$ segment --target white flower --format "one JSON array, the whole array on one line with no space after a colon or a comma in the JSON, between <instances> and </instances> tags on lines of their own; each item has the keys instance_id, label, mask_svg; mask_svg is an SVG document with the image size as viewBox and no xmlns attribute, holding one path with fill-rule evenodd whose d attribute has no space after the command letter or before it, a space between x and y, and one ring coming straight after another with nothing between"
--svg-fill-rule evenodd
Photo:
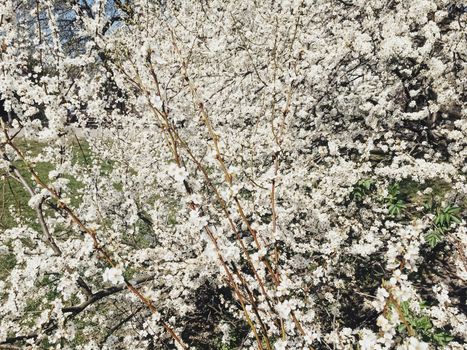
<instances>
[{"instance_id":1,"label":"white flower","mask_svg":"<svg viewBox=\"0 0 467 350\"><path fill-rule=\"evenodd\" d=\"M397 347L397 350L429 350L429 344L426 343L418 340L418 339L414 337L409 337L403 345Z\"/></svg>"},{"instance_id":2,"label":"white flower","mask_svg":"<svg viewBox=\"0 0 467 350\"><path fill-rule=\"evenodd\" d=\"M153 107L154 107L159 110L163 109L162 108L162 101L160 97L161 96L155 95L153 96L152 96L150 100Z\"/></svg>"},{"instance_id":3,"label":"white flower","mask_svg":"<svg viewBox=\"0 0 467 350\"><path fill-rule=\"evenodd\" d=\"M234 261L238 260L241 256L241 253L239 248L233 244L229 244L228 246L223 249L223 256L226 262L227 261Z\"/></svg>"},{"instance_id":4,"label":"white flower","mask_svg":"<svg viewBox=\"0 0 467 350\"><path fill-rule=\"evenodd\" d=\"M198 229L201 229L208 225L208 220L206 216L201 216L198 210L192 210L190 213L190 215L189 222Z\"/></svg>"},{"instance_id":5,"label":"white flower","mask_svg":"<svg viewBox=\"0 0 467 350\"><path fill-rule=\"evenodd\" d=\"M104 271L103 278L104 282L108 282L114 284L119 284L124 282L124 280L122 272L123 271L118 268L108 268Z\"/></svg>"},{"instance_id":6,"label":"white flower","mask_svg":"<svg viewBox=\"0 0 467 350\"><path fill-rule=\"evenodd\" d=\"M175 163L171 163L167 168L167 171L168 175L173 177L177 182L181 183L187 178L188 174L188 173L184 168L180 167L178 167Z\"/></svg>"},{"instance_id":7,"label":"white flower","mask_svg":"<svg viewBox=\"0 0 467 350\"><path fill-rule=\"evenodd\" d=\"M203 253L208 259L209 260L213 261L217 261L218 258L215 246L214 245L211 241L207 241L207 243Z\"/></svg>"},{"instance_id":8,"label":"white flower","mask_svg":"<svg viewBox=\"0 0 467 350\"><path fill-rule=\"evenodd\" d=\"M328 142L329 154L333 156L339 155L339 149L338 144L332 141L330 141Z\"/></svg>"},{"instance_id":9,"label":"white flower","mask_svg":"<svg viewBox=\"0 0 467 350\"><path fill-rule=\"evenodd\" d=\"M376 300L373 301L372 304L374 308L378 311L382 311L384 308L386 304L386 299L389 295L389 294L385 288L378 288L376 296Z\"/></svg>"},{"instance_id":10,"label":"white flower","mask_svg":"<svg viewBox=\"0 0 467 350\"><path fill-rule=\"evenodd\" d=\"M274 179L275 179L275 170L274 166L271 166L262 176L262 177L264 180L265 181L270 181Z\"/></svg>"},{"instance_id":11,"label":"white flower","mask_svg":"<svg viewBox=\"0 0 467 350\"><path fill-rule=\"evenodd\" d=\"M10 163L8 161L1 159L0 160L0 172L6 171L4 172L8 171Z\"/></svg>"},{"instance_id":12,"label":"white flower","mask_svg":"<svg viewBox=\"0 0 467 350\"><path fill-rule=\"evenodd\" d=\"M274 343L274 349L277 350L286 350L287 341L281 340L279 340Z\"/></svg>"},{"instance_id":13,"label":"white flower","mask_svg":"<svg viewBox=\"0 0 467 350\"><path fill-rule=\"evenodd\" d=\"M385 333L389 331L392 327L387 318L383 315L379 315L377 319L377 324L380 329Z\"/></svg>"},{"instance_id":14,"label":"white flower","mask_svg":"<svg viewBox=\"0 0 467 350\"><path fill-rule=\"evenodd\" d=\"M230 335L231 331L231 326L227 323L222 323L217 327L221 330L222 334L222 340L221 340L223 344L227 344L229 341L231 337Z\"/></svg>"},{"instance_id":15,"label":"white flower","mask_svg":"<svg viewBox=\"0 0 467 350\"><path fill-rule=\"evenodd\" d=\"M275 306L275 308L279 315L282 319L287 319L292 309L292 303L291 305L290 301L286 300L285 302L279 303Z\"/></svg>"},{"instance_id":16,"label":"white flower","mask_svg":"<svg viewBox=\"0 0 467 350\"><path fill-rule=\"evenodd\" d=\"M41 203L48 192L45 190L43 190L38 193L37 193L30 197L28 204L30 207L34 209L39 207L40 203Z\"/></svg>"},{"instance_id":17,"label":"white flower","mask_svg":"<svg viewBox=\"0 0 467 350\"><path fill-rule=\"evenodd\" d=\"M402 273L399 269L397 269L393 272L393 276L390 279L389 283L392 285L396 285L398 283L402 282L403 280L407 280L407 275L403 274Z\"/></svg>"},{"instance_id":18,"label":"white flower","mask_svg":"<svg viewBox=\"0 0 467 350\"><path fill-rule=\"evenodd\" d=\"M380 349L380 347L377 343L377 335L372 332L368 330L364 330L362 335L362 339L358 342L361 348L361 350L373 350Z\"/></svg>"}]
</instances>

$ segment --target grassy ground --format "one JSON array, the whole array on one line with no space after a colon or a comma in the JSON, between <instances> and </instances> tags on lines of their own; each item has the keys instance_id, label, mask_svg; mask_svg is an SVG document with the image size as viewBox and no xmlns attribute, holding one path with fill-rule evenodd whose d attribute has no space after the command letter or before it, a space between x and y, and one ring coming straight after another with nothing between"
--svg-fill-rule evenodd
<instances>
[{"instance_id":1,"label":"grassy ground","mask_svg":"<svg viewBox=\"0 0 467 350\"><path fill-rule=\"evenodd\" d=\"M8 229L17 226L19 222L39 230L39 224L37 218L36 213L28 204L30 197L29 193L23 188L21 184L9 177L5 176L0 177L0 235ZM16 144L23 153L35 156L40 153L45 145L39 142L23 139L18 139ZM87 143L81 140L80 142L76 141L72 144L74 161L77 162L87 162L90 158L90 151ZM3 254L0 250L0 280L4 279L15 265L14 254ZM55 168L50 162L37 162L34 167L40 178L47 180L49 172ZM31 176L22 161L16 161L14 164L28 182L32 184ZM71 193L77 194L82 185L75 179L70 177L69 189ZM73 206L79 205L79 196L75 196Z\"/></svg>"},{"instance_id":2,"label":"grassy ground","mask_svg":"<svg viewBox=\"0 0 467 350\"><path fill-rule=\"evenodd\" d=\"M29 193L23 188L21 184L11 178L5 176L0 179L0 232L16 225L20 218L25 223L34 227L38 226L36 215L34 210L27 205L30 198ZM88 160L90 156L89 146L85 141L76 142L72 144L73 149L74 161L79 162L84 162ZM34 141L19 139L17 145L23 152L36 157L45 145ZM34 167L40 178L47 180L49 172L55 168L50 162L37 162ZM23 162L19 160L14 163L25 179L32 185L31 177ZM71 193L77 193L81 185L76 179L69 177L70 182L69 187ZM79 204L79 198L75 197L75 205Z\"/></svg>"}]
</instances>

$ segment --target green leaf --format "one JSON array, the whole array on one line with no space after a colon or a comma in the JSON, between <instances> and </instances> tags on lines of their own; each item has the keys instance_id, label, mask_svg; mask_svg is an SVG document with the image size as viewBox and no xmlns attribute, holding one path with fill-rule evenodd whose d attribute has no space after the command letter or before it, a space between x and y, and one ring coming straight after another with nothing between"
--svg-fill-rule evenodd
<instances>
[{"instance_id":1,"label":"green leaf","mask_svg":"<svg viewBox=\"0 0 467 350\"><path fill-rule=\"evenodd\" d=\"M351 194L351 197L353 200L360 201L364 198L363 197L370 193L372 185L373 186L375 182L375 181L371 179L362 179L364 180L359 180L355 186L354 184L354 188Z\"/></svg>"},{"instance_id":2,"label":"green leaf","mask_svg":"<svg viewBox=\"0 0 467 350\"><path fill-rule=\"evenodd\" d=\"M400 187L398 183L397 183L390 185L388 191L391 197L397 197L400 193Z\"/></svg>"},{"instance_id":3,"label":"green leaf","mask_svg":"<svg viewBox=\"0 0 467 350\"><path fill-rule=\"evenodd\" d=\"M397 200L397 202L389 204L388 210L389 208L389 214L395 216L395 215L399 215L401 213L402 209L406 208L406 206L402 200Z\"/></svg>"},{"instance_id":4,"label":"green leaf","mask_svg":"<svg viewBox=\"0 0 467 350\"><path fill-rule=\"evenodd\" d=\"M435 224L439 225L443 225L444 221L444 214L438 214L436 218L435 219Z\"/></svg>"},{"instance_id":5,"label":"green leaf","mask_svg":"<svg viewBox=\"0 0 467 350\"><path fill-rule=\"evenodd\" d=\"M367 179L365 180L361 180L360 183L361 187L365 188L367 191L371 189L371 187L374 183L375 182L371 179Z\"/></svg>"},{"instance_id":6,"label":"green leaf","mask_svg":"<svg viewBox=\"0 0 467 350\"><path fill-rule=\"evenodd\" d=\"M427 316L423 316L415 320L414 325L414 327L418 330L422 330L426 332L426 331L430 330L433 326L429 317Z\"/></svg>"},{"instance_id":7,"label":"green leaf","mask_svg":"<svg viewBox=\"0 0 467 350\"><path fill-rule=\"evenodd\" d=\"M461 221L459 216L457 215L460 213L461 209L460 207L456 207L448 205L448 206L443 209L438 209L437 212L434 222L436 225L443 226L447 228L451 225L452 222L460 223Z\"/></svg>"},{"instance_id":8,"label":"green leaf","mask_svg":"<svg viewBox=\"0 0 467 350\"><path fill-rule=\"evenodd\" d=\"M409 303L408 301L404 301L400 303L401 308L403 313L405 317L408 317L410 314Z\"/></svg>"},{"instance_id":9,"label":"green leaf","mask_svg":"<svg viewBox=\"0 0 467 350\"><path fill-rule=\"evenodd\" d=\"M404 324L402 323L400 323L397 327L397 331L400 333L404 332L406 328Z\"/></svg>"},{"instance_id":10,"label":"green leaf","mask_svg":"<svg viewBox=\"0 0 467 350\"><path fill-rule=\"evenodd\" d=\"M423 309L427 308L428 305L426 301L421 301L419 304L421 310L423 310Z\"/></svg>"},{"instance_id":11,"label":"green leaf","mask_svg":"<svg viewBox=\"0 0 467 350\"><path fill-rule=\"evenodd\" d=\"M441 242L443 238L438 229L435 229L430 231L425 235L425 239L431 248L434 248L437 244Z\"/></svg>"},{"instance_id":12,"label":"green leaf","mask_svg":"<svg viewBox=\"0 0 467 350\"><path fill-rule=\"evenodd\" d=\"M433 200L432 198L429 198L425 200L423 204L424 208L426 211L430 211L433 210L434 205Z\"/></svg>"},{"instance_id":13,"label":"green leaf","mask_svg":"<svg viewBox=\"0 0 467 350\"><path fill-rule=\"evenodd\" d=\"M449 206L446 208L447 210L450 214L454 214L455 215L460 213L461 209L460 207L451 207Z\"/></svg>"},{"instance_id":14,"label":"green leaf","mask_svg":"<svg viewBox=\"0 0 467 350\"><path fill-rule=\"evenodd\" d=\"M440 331L433 334L432 338L438 345L443 346L447 345L448 343L454 339L449 333L442 331Z\"/></svg>"}]
</instances>

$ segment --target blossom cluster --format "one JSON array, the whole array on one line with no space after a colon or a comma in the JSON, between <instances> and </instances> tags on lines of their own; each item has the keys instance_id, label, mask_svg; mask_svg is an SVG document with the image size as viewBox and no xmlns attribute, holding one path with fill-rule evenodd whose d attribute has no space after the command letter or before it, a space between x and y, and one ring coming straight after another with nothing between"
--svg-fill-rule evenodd
<instances>
[{"instance_id":1,"label":"blossom cluster","mask_svg":"<svg viewBox=\"0 0 467 350\"><path fill-rule=\"evenodd\" d=\"M13 217L13 223L0 226L0 346L67 349L329 349L463 349L467 340L467 318L465 314L465 285L467 278L467 231L464 217L467 200L467 110L465 84L467 77L466 12L445 0L390 1L366 0L202 1L117 1L5 0L0 3L0 96L4 111L0 141L0 175L6 189L12 181L22 188L34 220L29 219L12 203L4 203L3 210ZM21 147L30 141L42 146L35 153ZM46 176L40 174L41 163L53 166Z\"/></svg>"}]
</instances>

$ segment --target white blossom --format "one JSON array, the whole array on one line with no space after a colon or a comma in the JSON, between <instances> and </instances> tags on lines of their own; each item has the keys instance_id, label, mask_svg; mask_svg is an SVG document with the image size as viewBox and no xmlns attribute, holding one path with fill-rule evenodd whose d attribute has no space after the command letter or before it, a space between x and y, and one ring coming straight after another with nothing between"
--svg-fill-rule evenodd
<instances>
[{"instance_id":1,"label":"white blossom","mask_svg":"<svg viewBox=\"0 0 467 350\"><path fill-rule=\"evenodd\" d=\"M108 282L112 284L119 284L124 282L123 274L121 269L117 268L106 268L103 274L103 280L104 282Z\"/></svg>"}]
</instances>

